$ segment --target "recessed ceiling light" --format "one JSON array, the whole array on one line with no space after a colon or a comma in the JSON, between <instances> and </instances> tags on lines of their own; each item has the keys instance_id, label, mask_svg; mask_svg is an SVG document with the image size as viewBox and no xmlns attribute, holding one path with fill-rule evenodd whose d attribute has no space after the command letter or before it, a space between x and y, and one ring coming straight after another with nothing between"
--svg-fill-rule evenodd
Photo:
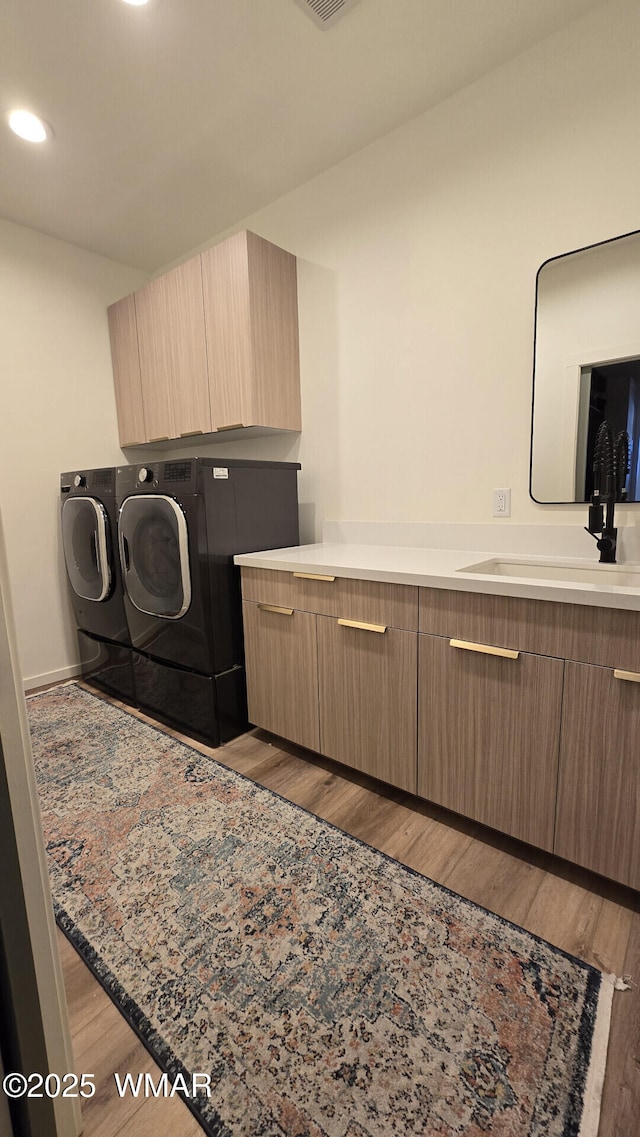
<instances>
[{"instance_id":1,"label":"recessed ceiling light","mask_svg":"<svg viewBox=\"0 0 640 1137\"><path fill-rule=\"evenodd\" d=\"M32 142L43 142L52 137L53 131L43 120L31 112L21 109L16 109L8 114L8 123L13 132L25 140Z\"/></svg>"},{"instance_id":2,"label":"recessed ceiling light","mask_svg":"<svg viewBox=\"0 0 640 1137\"><path fill-rule=\"evenodd\" d=\"M125 3L136 6L140 6L146 4L149 0L124 0Z\"/></svg>"}]
</instances>

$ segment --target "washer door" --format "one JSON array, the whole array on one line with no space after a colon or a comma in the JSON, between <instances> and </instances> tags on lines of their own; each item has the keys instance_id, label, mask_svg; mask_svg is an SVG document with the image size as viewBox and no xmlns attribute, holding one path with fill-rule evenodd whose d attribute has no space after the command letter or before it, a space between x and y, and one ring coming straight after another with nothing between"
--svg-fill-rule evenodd
<instances>
[{"instance_id":1,"label":"washer door","mask_svg":"<svg viewBox=\"0 0 640 1137\"><path fill-rule=\"evenodd\" d=\"M101 502L88 496L68 498L64 500L62 508L62 533L64 557L69 581L74 591L80 598L97 602L107 599L111 593L113 580L110 556L109 525L108 516Z\"/></svg>"},{"instance_id":2,"label":"washer door","mask_svg":"<svg viewBox=\"0 0 640 1137\"><path fill-rule=\"evenodd\" d=\"M158 494L154 495L140 494L125 499L119 512L119 545L124 585L131 601L142 613L177 620L185 614L191 604L191 584L186 517L181 507L173 498Z\"/></svg>"}]
</instances>

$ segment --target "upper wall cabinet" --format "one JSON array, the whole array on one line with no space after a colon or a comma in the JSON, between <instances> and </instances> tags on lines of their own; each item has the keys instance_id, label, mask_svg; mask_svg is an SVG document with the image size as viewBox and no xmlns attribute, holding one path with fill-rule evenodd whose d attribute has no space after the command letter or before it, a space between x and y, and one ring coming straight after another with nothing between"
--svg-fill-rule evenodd
<instances>
[{"instance_id":1,"label":"upper wall cabinet","mask_svg":"<svg viewBox=\"0 0 640 1137\"><path fill-rule=\"evenodd\" d=\"M202 282L199 258L195 258L156 278L135 294L135 302L141 382L147 441L156 441L198 433L209 433L212 428L202 296Z\"/></svg>"},{"instance_id":2,"label":"upper wall cabinet","mask_svg":"<svg viewBox=\"0 0 640 1137\"><path fill-rule=\"evenodd\" d=\"M212 412L214 429L254 425L295 430L301 430L296 257L248 231L243 231L205 252L201 255L205 322Z\"/></svg>"},{"instance_id":3,"label":"upper wall cabinet","mask_svg":"<svg viewBox=\"0 0 640 1137\"><path fill-rule=\"evenodd\" d=\"M146 442L146 430L142 394L135 302L134 296L130 295L118 301L108 309L109 327L119 433L121 445L131 445Z\"/></svg>"},{"instance_id":4,"label":"upper wall cabinet","mask_svg":"<svg viewBox=\"0 0 640 1137\"><path fill-rule=\"evenodd\" d=\"M156 279L132 295L111 306L108 311L121 446L245 428L301 430L298 337L296 257L245 230Z\"/></svg>"}]
</instances>

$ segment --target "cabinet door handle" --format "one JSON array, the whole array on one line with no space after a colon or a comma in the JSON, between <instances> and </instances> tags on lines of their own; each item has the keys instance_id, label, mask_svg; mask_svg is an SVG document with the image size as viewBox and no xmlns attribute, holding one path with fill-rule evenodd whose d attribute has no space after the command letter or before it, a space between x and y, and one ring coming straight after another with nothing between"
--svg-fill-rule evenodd
<instances>
[{"instance_id":1,"label":"cabinet door handle","mask_svg":"<svg viewBox=\"0 0 640 1137\"><path fill-rule=\"evenodd\" d=\"M259 610L282 615L292 616L294 610L291 608L282 607L259 602L257 606Z\"/></svg>"},{"instance_id":2,"label":"cabinet door handle","mask_svg":"<svg viewBox=\"0 0 640 1137\"><path fill-rule=\"evenodd\" d=\"M155 437L148 438L150 443L169 440L169 436L157 436Z\"/></svg>"},{"instance_id":3,"label":"cabinet door handle","mask_svg":"<svg viewBox=\"0 0 640 1137\"><path fill-rule=\"evenodd\" d=\"M187 431L180 431L180 437L189 437L204 434L203 430L199 429Z\"/></svg>"},{"instance_id":4,"label":"cabinet door handle","mask_svg":"<svg viewBox=\"0 0 640 1137\"><path fill-rule=\"evenodd\" d=\"M640 673L633 672L615 669L613 674L615 679L633 682L640 683Z\"/></svg>"},{"instance_id":5,"label":"cabinet door handle","mask_svg":"<svg viewBox=\"0 0 640 1137\"><path fill-rule=\"evenodd\" d=\"M229 430L244 428L244 423L236 423L216 427L216 432L221 432Z\"/></svg>"},{"instance_id":6,"label":"cabinet door handle","mask_svg":"<svg viewBox=\"0 0 640 1137\"><path fill-rule=\"evenodd\" d=\"M324 575L311 573L299 572L294 571L291 575L295 578L329 582L334 582L336 578L332 575Z\"/></svg>"},{"instance_id":7,"label":"cabinet door handle","mask_svg":"<svg viewBox=\"0 0 640 1137\"><path fill-rule=\"evenodd\" d=\"M451 639L449 642L451 647L462 649L484 654L517 660L519 656L519 651L492 646L463 640Z\"/></svg>"},{"instance_id":8,"label":"cabinet door handle","mask_svg":"<svg viewBox=\"0 0 640 1137\"><path fill-rule=\"evenodd\" d=\"M337 622L341 626L378 633L383 634L387 630L386 626L363 622L340 618L339 618Z\"/></svg>"}]
</instances>

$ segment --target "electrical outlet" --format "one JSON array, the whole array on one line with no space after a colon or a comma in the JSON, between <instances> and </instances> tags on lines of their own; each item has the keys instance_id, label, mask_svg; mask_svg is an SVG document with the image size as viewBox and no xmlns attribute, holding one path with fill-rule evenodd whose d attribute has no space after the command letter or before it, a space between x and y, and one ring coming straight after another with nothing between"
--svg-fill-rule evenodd
<instances>
[{"instance_id":1,"label":"electrical outlet","mask_svg":"<svg viewBox=\"0 0 640 1137\"><path fill-rule=\"evenodd\" d=\"M507 517L511 515L511 488L493 489L492 499L493 503L493 517Z\"/></svg>"}]
</instances>

